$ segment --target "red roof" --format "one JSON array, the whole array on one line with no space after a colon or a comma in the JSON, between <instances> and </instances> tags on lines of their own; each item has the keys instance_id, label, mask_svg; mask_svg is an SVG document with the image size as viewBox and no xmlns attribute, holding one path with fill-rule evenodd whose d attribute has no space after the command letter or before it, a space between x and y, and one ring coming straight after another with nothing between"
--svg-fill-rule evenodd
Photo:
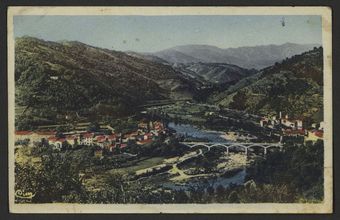
<instances>
[{"instance_id":1,"label":"red roof","mask_svg":"<svg viewBox=\"0 0 340 220\"><path fill-rule=\"evenodd\" d=\"M54 131L37 131L33 133L36 133L34 134L41 135L54 135L57 133Z\"/></svg>"},{"instance_id":2,"label":"red roof","mask_svg":"<svg viewBox=\"0 0 340 220\"><path fill-rule=\"evenodd\" d=\"M108 140L115 140L116 138L116 136L114 135L110 135L106 138L108 138Z\"/></svg>"},{"instance_id":3,"label":"red roof","mask_svg":"<svg viewBox=\"0 0 340 220\"><path fill-rule=\"evenodd\" d=\"M106 137L104 136L97 136L96 139L98 142L102 142L106 140Z\"/></svg>"},{"instance_id":4,"label":"red roof","mask_svg":"<svg viewBox=\"0 0 340 220\"><path fill-rule=\"evenodd\" d=\"M58 139L57 141L63 142L67 139L63 138Z\"/></svg>"},{"instance_id":5,"label":"red roof","mask_svg":"<svg viewBox=\"0 0 340 220\"><path fill-rule=\"evenodd\" d=\"M318 137L323 138L323 131L315 131L314 134Z\"/></svg>"},{"instance_id":6,"label":"red roof","mask_svg":"<svg viewBox=\"0 0 340 220\"><path fill-rule=\"evenodd\" d=\"M64 138L50 137L47 139L51 142L55 142L60 141L58 142L63 142L67 139Z\"/></svg>"},{"instance_id":7,"label":"red roof","mask_svg":"<svg viewBox=\"0 0 340 220\"><path fill-rule=\"evenodd\" d=\"M57 141L58 138L56 137L50 137L49 136L48 141L54 142Z\"/></svg>"},{"instance_id":8,"label":"red roof","mask_svg":"<svg viewBox=\"0 0 340 220\"><path fill-rule=\"evenodd\" d=\"M137 142L137 144L145 144L150 143L153 141L150 139L146 139L148 140L142 140Z\"/></svg>"},{"instance_id":9,"label":"red roof","mask_svg":"<svg viewBox=\"0 0 340 220\"><path fill-rule=\"evenodd\" d=\"M34 133L31 131L15 131L15 135L28 135Z\"/></svg>"},{"instance_id":10,"label":"red roof","mask_svg":"<svg viewBox=\"0 0 340 220\"><path fill-rule=\"evenodd\" d=\"M67 138L65 139L69 140L73 140L77 138L76 136L70 135L65 137Z\"/></svg>"},{"instance_id":11,"label":"red roof","mask_svg":"<svg viewBox=\"0 0 340 220\"><path fill-rule=\"evenodd\" d=\"M86 133L84 134L83 135L84 138L89 138L93 137L93 133Z\"/></svg>"},{"instance_id":12,"label":"red roof","mask_svg":"<svg viewBox=\"0 0 340 220\"><path fill-rule=\"evenodd\" d=\"M127 147L127 144L122 144L121 143L120 148L123 148Z\"/></svg>"},{"instance_id":13,"label":"red roof","mask_svg":"<svg viewBox=\"0 0 340 220\"><path fill-rule=\"evenodd\" d=\"M140 136L138 132L135 132L131 133L124 135L124 138L134 138L138 136Z\"/></svg>"},{"instance_id":14,"label":"red roof","mask_svg":"<svg viewBox=\"0 0 340 220\"><path fill-rule=\"evenodd\" d=\"M305 134L305 130L304 129L300 129L296 130L287 129L283 132L286 134L297 134L304 135Z\"/></svg>"}]
</instances>

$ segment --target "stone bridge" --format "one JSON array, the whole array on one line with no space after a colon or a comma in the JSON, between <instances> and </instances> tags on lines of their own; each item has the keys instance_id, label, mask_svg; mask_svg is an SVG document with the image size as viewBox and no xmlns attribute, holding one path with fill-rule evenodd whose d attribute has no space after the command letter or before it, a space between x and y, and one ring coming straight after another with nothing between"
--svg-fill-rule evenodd
<instances>
[{"instance_id":1,"label":"stone bridge","mask_svg":"<svg viewBox=\"0 0 340 220\"><path fill-rule=\"evenodd\" d=\"M190 148L199 147L206 147L209 152L211 148L216 147L222 147L226 148L228 154L230 148L242 148L244 149L246 154L248 153L248 149L252 148L259 147L264 149L264 154L267 154L267 149L272 148L277 148L281 150L283 148L283 144L279 142L277 143L247 143L227 142L223 143L209 142L179 142L182 144Z\"/></svg>"}]
</instances>

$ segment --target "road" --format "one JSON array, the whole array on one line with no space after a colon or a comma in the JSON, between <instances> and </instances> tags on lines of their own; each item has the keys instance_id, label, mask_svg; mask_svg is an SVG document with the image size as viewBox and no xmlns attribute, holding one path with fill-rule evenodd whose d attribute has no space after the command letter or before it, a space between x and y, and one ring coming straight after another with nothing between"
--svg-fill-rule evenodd
<instances>
[{"instance_id":1,"label":"road","mask_svg":"<svg viewBox=\"0 0 340 220\"><path fill-rule=\"evenodd\" d=\"M171 174L176 174L178 175L174 177L169 180L175 181L179 181L190 178L194 177L205 176L208 174L203 174L189 175L185 174L178 166L178 164L195 157L197 157L203 154L203 153L202 149L199 149L199 152L195 154L191 155L188 154L183 156L184 157L179 158L177 162L172 165L173 166L171 170L168 172Z\"/></svg>"}]
</instances>

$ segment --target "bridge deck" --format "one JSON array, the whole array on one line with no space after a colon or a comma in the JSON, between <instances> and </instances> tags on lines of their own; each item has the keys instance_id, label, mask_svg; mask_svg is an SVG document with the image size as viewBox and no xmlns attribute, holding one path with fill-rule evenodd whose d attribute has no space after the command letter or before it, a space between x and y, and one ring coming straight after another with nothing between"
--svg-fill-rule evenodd
<instances>
[{"instance_id":1,"label":"bridge deck","mask_svg":"<svg viewBox=\"0 0 340 220\"><path fill-rule=\"evenodd\" d=\"M226 149L229 154L229 148L236 147L240 148L238 147L244 148L246 154L247 154L249 149L255 147L262 147L264 150L264 154L267 154L267 150L270 148L278 148L281 150L283 147L282 143L278 142L279 143L248 143L228 142L223 143L211 142L180 142L180 143L185 145L190 148L198 147L203 146L201 147L206 147L209 152L211 148L216 147L222 147L226 148Z\"/></svg>"},{"instance_id":2,"label":"bridge deck","mask_svg":"<svg viewBox=\"0 0 340 220\"><path fill-rule=\"evenodd\" d=\"M247 146L251 145L266 146L283 146L283 144L279 142L275 143L265 143L247 142L180 142L181 144L190 145L205 145L209 146L216 145L224 145L228 146L235 145L240 145Z\"/></svg>"}]
</instances>

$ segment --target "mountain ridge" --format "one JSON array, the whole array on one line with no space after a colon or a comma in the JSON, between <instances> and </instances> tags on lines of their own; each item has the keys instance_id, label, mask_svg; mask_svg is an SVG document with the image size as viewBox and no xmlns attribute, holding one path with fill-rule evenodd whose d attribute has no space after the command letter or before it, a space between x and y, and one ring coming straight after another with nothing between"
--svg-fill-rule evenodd
<instances>
[{"instance_id":1,"label":"mountain ridge","mask_svg":"<svg viewBox=\"0 0 340 220\"><path fill-rule=\"evenodd\" d=\"M249 69L255 68L256 69L261 69L272 65L276 62L279 62L288 57L305 52L315 47L321 46L318 44L305 44L285 43L280 45L269 44L271 45L248 46L233 48L220 48L215 46L198 44L182 45L173 47L149 54L157 56L171 63L205 62L208 63L225 63L232 64ZM189 59L182 59L178 56L179 52L183 56L191 57Z\"/></svg>"}]
</instances>

